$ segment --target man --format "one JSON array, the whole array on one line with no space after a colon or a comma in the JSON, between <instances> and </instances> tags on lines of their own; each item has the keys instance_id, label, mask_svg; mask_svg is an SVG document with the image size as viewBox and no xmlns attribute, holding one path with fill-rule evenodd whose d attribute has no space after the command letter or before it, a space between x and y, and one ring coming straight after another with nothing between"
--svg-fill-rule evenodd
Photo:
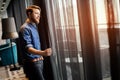
<instances>
[{"instance_id":1,"label":"man","mask_svg":"<svg viewBox=\"0 0 120 80\"><path fill-rule=\"evenodd\" d=\"M26 9L27 19L25 23L21 26L19 33L21 49L23 57L23 68L26 75L29 79L30 80L44 80L43 71L43 56L50 56L52 53L51 48L45 49L46 50L41 50L39 34L38 33L36 25L39 23L40 19L40 14L41 10L39 6L33 5L30 6Z\"/></svg>"}]
</instances>

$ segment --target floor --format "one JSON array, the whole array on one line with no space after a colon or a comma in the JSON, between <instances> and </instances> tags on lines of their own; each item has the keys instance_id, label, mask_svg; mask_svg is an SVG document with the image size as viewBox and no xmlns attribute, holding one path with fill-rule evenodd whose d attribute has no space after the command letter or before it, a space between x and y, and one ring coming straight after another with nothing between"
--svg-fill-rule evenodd
<instances>
[{"instance_id":1,"label":"floor","mask_svg":"<svg viewBox=\"0 0 120 80\"><path fill-rule=\"evenodd\" d=\"M0 80L28 80L25 76L24 71L23 73L23 68L21 66L20 70L10 71L10 67L12 66L0 66ZM109 78L105 78L102 80L112 80Z\"/></svg>"},{"instance_id":2,"label":"floor","mask_svg":"<svg viewBox=\"0 0 120 80\"><path fill-rule=\"evenodd\" d=\"M23 73L23 68L21 66L20 70L10 71L10 67L12 66L1 66L0 69L0 80L28 80L25 76L24 71Z\"/></svg>"}]
</instances>

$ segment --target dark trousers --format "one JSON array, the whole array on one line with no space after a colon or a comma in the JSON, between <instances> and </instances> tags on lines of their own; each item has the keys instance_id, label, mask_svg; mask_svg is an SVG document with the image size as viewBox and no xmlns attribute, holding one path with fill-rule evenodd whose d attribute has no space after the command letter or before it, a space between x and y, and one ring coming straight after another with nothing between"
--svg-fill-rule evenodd
<instances>
[{"instance_id":1,"label":"dark trousers","mask_svg":"<svg viewBox=\"0 0 120 80\"><path fill-rule=\"evenodd\" d=\"M43 61L37 61L35 62L24 62L23 66L24 72L26 74L26 78L27 76L29 80L45 80L43 74Z\"/></svg>"}]
</instances>

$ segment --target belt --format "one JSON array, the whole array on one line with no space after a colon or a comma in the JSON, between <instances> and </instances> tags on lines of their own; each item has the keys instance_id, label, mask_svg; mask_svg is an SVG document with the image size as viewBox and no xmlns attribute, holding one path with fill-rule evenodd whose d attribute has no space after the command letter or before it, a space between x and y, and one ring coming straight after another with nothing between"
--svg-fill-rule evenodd
<instances>
[{"instance_id":1,"label":"belt","mask_svg":"<svg viewBox=\"0 0 120 80\"><path fill-rule=\"evenodd\" d=\"M23 62L38 62L36 61L44 60L44 59L41 55L41 57L30 60L28 60L24 59Z\"/></svg>"},{"instance_id":2,"label":"belt","mask_svg":"<svg viewBox=\"0 0 120 80\"><path fill-rule=\"evenodd\" d=\"M41 57L30 60L32 61L30 62L34 62L38 61L43 60L45 59L41 56Z\"/></svg>"}]
</instances>

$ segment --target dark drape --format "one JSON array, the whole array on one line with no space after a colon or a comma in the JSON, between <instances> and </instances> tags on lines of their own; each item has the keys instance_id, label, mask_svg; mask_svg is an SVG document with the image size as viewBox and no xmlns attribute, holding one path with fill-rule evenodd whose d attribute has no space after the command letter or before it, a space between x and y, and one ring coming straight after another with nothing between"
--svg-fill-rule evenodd
<instances>
[{"instance_id":1,"label":"dark drape","mask_svg":"<svg viewBox=\"0 0 120 80\"><path fill-rule=\"evenodd\" d=\"M14 17L16 25L16 28L18 32L21 25L22 25L26 18L25 7L25 0L11 0L11 1L7 9L8 17ZM21 64L21 56L20 45L19 47L20 43L19 45L19 39L18 38L13 41L15 41L17 45L18 59L18 63Z\"/></svg>"}]
</instances>

